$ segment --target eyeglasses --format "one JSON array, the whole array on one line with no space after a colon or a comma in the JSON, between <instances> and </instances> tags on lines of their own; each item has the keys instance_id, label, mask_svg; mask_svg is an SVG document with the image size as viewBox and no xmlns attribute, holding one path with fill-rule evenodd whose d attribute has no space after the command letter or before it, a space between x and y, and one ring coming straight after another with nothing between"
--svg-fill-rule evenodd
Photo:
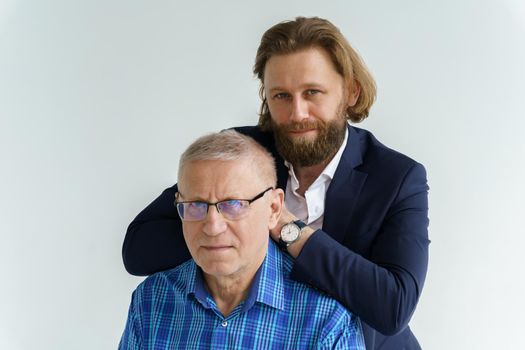
<instances>
[{"instance_id":1,"label":"eyeglasses","mask_svg":"<svg viewBox=\"0 0 525 350\"><path fill-rule=\"evenodd\" d=\"M175 201L175 205L177 208L178 213L181 219L185 221L199 221L205 219L210 206L215 206L218 212L222 214L226 219L233 220L238 220L244 217L247 213L250 207L250 204L258 199L263 197L266 192L273 189L273 187L269 187L251 199L229 199L213 203L198 201ZM176 195L177 199L181 193L177 193Z\"/></svg>"}]
</instances>

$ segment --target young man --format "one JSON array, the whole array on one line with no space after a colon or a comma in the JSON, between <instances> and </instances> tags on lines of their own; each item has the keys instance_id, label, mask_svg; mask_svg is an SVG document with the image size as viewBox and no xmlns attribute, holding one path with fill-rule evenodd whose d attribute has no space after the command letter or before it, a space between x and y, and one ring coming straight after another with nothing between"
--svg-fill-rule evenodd
<instances>
[{"instance_id":1,"label":"young man","mask_svg":"<svg viewBox=\"0 0 525 350\"><path fill-rule=\"evenodd\" d=\"M367 349L421 349L408 324L422 292L428 264L428 189L425 169L421 164L380 144L370 132L347 125L347 120L358 122L366 118L375 98L375 83L361 60L337 28L327 20L316 18L298 18L293 21L279 23L268 30L263 36L257 53L254 71L260 80L262 104L258 126L235 129L252 137L271 152L276 160L279 187L285 189L285 206L279 222L270 232L276 242L290 223L296 223L297 235L285 234L290 255L294 258L291 277L325 291L362 319ZM176 185L166 191L139 214L129 226L123 246L124 263L130 274L147 274L180 264L190 257L182 237L181 224L171 203L177 189Z\"/></svg>"},{"instance_id":2,"label":"young man","mask_svg":"<svg viewBox=\"0 0 525 350\"><path fill-rule=\"evenodd\" d=\"M157 273L145 280L134 293L124 334L120 344L121 349L365 349L359 320L334 299L289 278L291 258L283 253L269 237L268 231L277 225L285 196L281 189L274 189L277 182L273 157L252 139L231 130L199 138L187 149L180 161L176 206L182 222L184 238L192 257L189 261L173 269Z\"/></svg>"}]
</instances>

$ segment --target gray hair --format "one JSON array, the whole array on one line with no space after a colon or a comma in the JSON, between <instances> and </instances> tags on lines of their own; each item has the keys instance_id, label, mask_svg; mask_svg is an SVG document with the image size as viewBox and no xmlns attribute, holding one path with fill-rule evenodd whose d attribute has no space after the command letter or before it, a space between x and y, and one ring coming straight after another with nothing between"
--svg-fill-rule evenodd
<instances>
[{"instance_id":1,"label":"gray hair","mask_svg":"<svg viewBox=\"0 0 525 350\"><path fill-rule=\"evenodd\" d=\"M252 138L230 129L215 133L208 134L201 137L194 141L184 152L181 156L179 161L178 176L179 183L182 171L189 162L207 160L232 161L247 159L252 161L252 165L256 167L261 180L269 183L267 184L275 187L277 183L275 160L269 152Z\"/></svg>"}]
</instances>

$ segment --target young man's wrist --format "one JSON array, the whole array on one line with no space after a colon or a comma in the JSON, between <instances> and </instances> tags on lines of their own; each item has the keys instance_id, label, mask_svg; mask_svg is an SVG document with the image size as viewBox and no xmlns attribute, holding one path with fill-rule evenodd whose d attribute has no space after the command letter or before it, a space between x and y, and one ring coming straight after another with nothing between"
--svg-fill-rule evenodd
<instances>
[{"instance_id":1,"label":"young man's wrist","mask_svg":"<svg viewBox=\"0 0 525 350\"><path fill-rule=\"evenodd\" d=\"M288 252L293 258L297 258L304 247L308 239L312 236L315 231L311 227L307 226L306 226L301 230L301 234L299 238L294 242L287 247Z\"/></svg>"}]
</instances>

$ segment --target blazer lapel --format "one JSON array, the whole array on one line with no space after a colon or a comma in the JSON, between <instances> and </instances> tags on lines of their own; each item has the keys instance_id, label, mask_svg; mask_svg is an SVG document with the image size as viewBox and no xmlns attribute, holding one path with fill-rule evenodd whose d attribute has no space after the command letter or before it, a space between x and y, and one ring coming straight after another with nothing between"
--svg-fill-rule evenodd
<instances>
[{"instance_id":1,"label":"blazer lapel","mask_svg":"<svg viewBox=\"0 0 525 350\"><path fill-rule=\"evenodd\" d=\"M365 147L364 142L356 130L352 127L348 126L349 135L347 144L333 178L327 191L325 201L325 207L323 223L323 230L339 242L342 243L348 226L352 219L352 215L360 193L367 176L366 173L354 169L361 164Z\"/></svg>"}]
</instances>

